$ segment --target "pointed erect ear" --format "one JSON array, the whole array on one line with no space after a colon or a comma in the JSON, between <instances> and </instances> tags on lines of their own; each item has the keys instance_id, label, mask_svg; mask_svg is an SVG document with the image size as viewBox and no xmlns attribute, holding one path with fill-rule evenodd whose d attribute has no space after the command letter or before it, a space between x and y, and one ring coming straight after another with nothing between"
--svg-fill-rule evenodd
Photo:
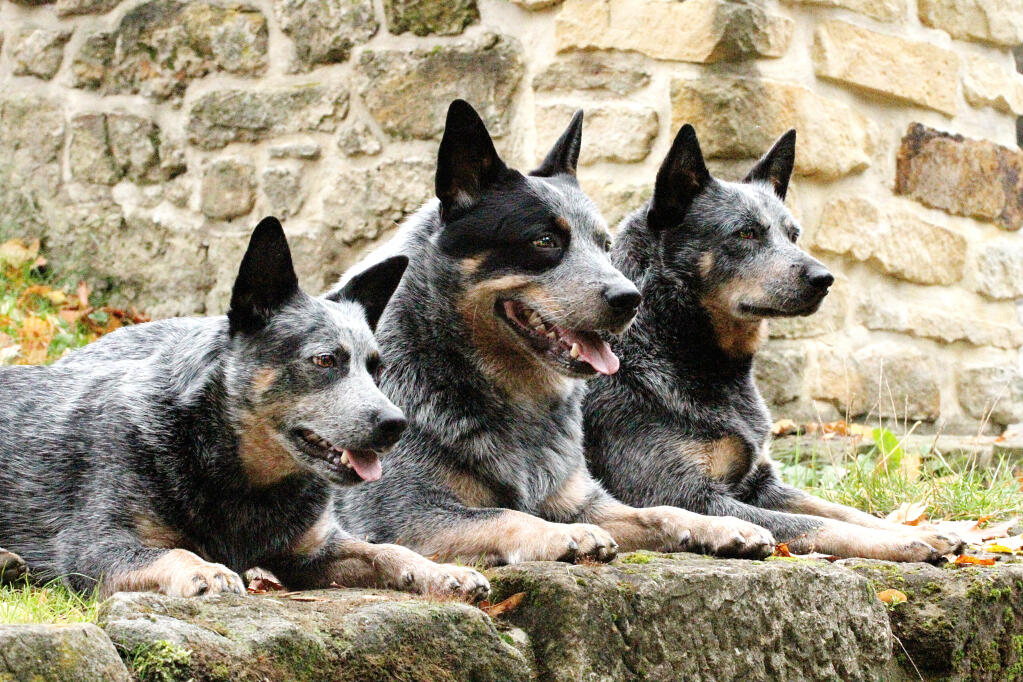
<instances>
[{"instance_id":1,"label":"pointed erect ear","mask_svg":"<svg viewBox=\"0 0 1023 682\"><path fill-rule=\"evenodd\" d=\"M370 328L375 332L377 323L390 299L401 280L409 261L406 256L395 256L375 265L351 279L343 288L328 295L327 298L334 301L346 300L356 302L363 306Z\"/></svg>"},{"instance_id":2,"label":"pointed erect ear","mask_svg":"<svg viewBox=\"0 0 1023 682\"><path fill-rule=\"evenodd\" d=\"M475 110L465 100L454 100L449 107L444 133L440 144L434 190L442 205L444 215L456 208L469 206L480 198L484 191L498 180L508 169L497 154L492 140L482 120Z\"/></svg>"},{"instance_id":3,"label":"pointed erect ear","mask_svg":"<svg viewBox=\"0 0 1023 682\"><path fill-rule=\"evenodd\" d=\"M532 171L530 175L542 177L551 177L561 174L575 176L581 147L581 139L583 119L583 110L578 110L574 115L565 131L561 135L538 168Z\"/></svg>"},{"instance_id":4,"label":"pointed erect ear","mask_svg":"<svg viewBox=\"0 0 1023 682\"><path fill-rule=\"evenodd\" d=\"M648 214L648 224L654 229L660 229L676 225L682 221L693 199L711 180L693 127L687 123L681 128L657 174L653 197Z\"/></svg>"},{"instance_id":5,"label":"pointed erect ear","mask_svg":"<svg viewBox=\"0 0 1023 682\"><path fill-rule=\"evenodd\" d=\"M771 185L775 193L781 200L785 199L790 178L794 167L796 134L795 129L790 129L779 138L774 145L757 163L745 178L743 182L764 181Z\"/></svg>"},{"instance_id":6,"label":"pointed erect ear","mask_svg":"<svg viewBox=\"0 0 1023 682\"><path fill-rule=\"evenodd\" d=\"M273 217L266 217L255 227L234 284L228 316L231 331L256 331L265 325L271 316L300 291L286 237L279 221Z\"/></svg>"}]
</instances>

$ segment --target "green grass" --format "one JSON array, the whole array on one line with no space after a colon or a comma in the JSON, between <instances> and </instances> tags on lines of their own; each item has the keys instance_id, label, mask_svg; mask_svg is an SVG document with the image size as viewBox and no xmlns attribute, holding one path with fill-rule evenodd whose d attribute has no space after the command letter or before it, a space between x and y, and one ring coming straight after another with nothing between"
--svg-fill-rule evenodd
<instances>
[{"instance_id":1,"label":"green grass","mask_svg":"<svg viewBox=\"0 0 1023 682\"><path fill-rule=\"evenodd\" d=\"M775 447L771 455L780 463L782 477L785 481L830 501L848 505L876 514L887 514L906 502L927 502L927 516L933 520L966 520L988 515L995 521L1023 513L1023 492L1011 461L999 459L991 467L978 467L973 457L947 457L936 451L883 452L877 446L871 452L858 454L854 446L840 440L830 441L805 438L797 439L793 447ZM902 464L919 454L919 470Z\"/></svg>"},{"instance_id":2,"label":"green grass","mask_svg":"<svg viewBox=\"0 0 1023 682\"><path fill-rule=\"evenodd\" d=\"M39 624L95 622L99 603L95 594L82 595L70 590L59 582L40 587L33 586L26 582L18 582L11 585L0 586L0 624Z\"/></svg>"}]
</instances>

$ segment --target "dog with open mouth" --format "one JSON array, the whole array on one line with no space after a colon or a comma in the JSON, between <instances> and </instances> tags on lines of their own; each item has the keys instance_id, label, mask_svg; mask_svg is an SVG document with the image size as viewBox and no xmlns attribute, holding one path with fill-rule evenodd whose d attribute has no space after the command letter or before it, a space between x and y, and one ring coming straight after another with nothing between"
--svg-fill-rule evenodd
<instances>
[{"instance_id":1,"label":"dog with open mouth","mask_svg":"<svg viewBox=\"0 0 1023 682\"><path fill-rule=\"evenodd\" d=\"M35 582L62 578L72 589L89 590L99 583L102 596L117 591L154 591L177 596L246 591L239 574L253 566L271 570L289 589L370 585L480 599L490 590L486 578L470 568L437 564L401 546L369 544L342 530L333 513L336 489L381 479L380 457L398 441L407 424L403 413L379 391L374 379L381 360L372 330L407 266L406 257L387 258L327 298L315 298L300 290L283 230L277 219L266 218L256 227L238 272L227 316L166 320L122 328L49 367L0 367L0 547L0 565L19 571L21 556Z\"/></svg>"},{"instance_id":2,"label":"dog with open mouth","mask_svg":"<svg viewBox=\"0 0 1023 682\"><path fill-rule=\"evenodd\" d=\"M579 111L538 168L526 175L508 167L499 156L482 120L467 102L451 103L439 151L435 182L436 197L402 225L395 237L350 271L349 277L393 254L407 255L411 263L377 327L382 357L381 389L406 412L410 425L391 454L381 482L344 490L338 512L345 527L376 542L399 542L428 556L499 564L533 560L611 559L619 550L650 549L666 551L697 548L726 555L762 556L772 550L773 540L766 530L737 519L703 516L672 507L632 508L617 501L588 475L583 456L581 403L587 379L620 371L620 361L602 335L624 332L640 304L640 292L609 262L610 234L594 204L581 190L575 176L581 140L582 115Z\"/></svg>"},{"instance_id":3,"label":"dog with open mouth","mask_svg":"<svg viewBox=\"0 0 1023 682\"><path fill-rule=\"evenodd\" d=\"M806 316L818 309L835 279L825 266L796 245L801 228L784 204L795 157L795 130L784 134L740 183L723 181L709 175L693 126L683 125L657 175L653 199L623 220L611 259L640 286L644 299L635 323L611 344L630 361L620 372L592 383L585 407L586 454L594 475L621 500L637 505L672 504L700 513L735 516L765 527L793 551L901 561L933 560L962 548L959 537L930 528L897 525L846 506L827 502L783 483L769 455L771 418L753 380L754 355L766 335L767 318Z\"/></svg>"}]
</instances>

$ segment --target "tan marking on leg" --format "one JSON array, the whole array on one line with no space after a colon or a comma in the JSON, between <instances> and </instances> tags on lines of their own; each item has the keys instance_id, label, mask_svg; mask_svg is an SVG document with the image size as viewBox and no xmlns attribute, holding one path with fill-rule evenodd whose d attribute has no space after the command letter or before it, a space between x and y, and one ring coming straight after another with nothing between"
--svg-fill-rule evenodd
<instances>
[{"instance_id":1,"label":"tan marking on leg","mask_svg":"<svg viewBox=\"0 0 1023 682\"><path fill-rule=\"evenodd\" d=\"M308 557L316 554L321 551L338 528L338 524L333 513L333 505L331 504L310 528L292 543L289 548L291 552L300 557Z\"/></svg>"},{"instance_id":2,"label":"tan marking on leg","mask_svg":"<svg viewBox=\"0 0 1023 682\"><path fill-rule=\"evenodd\" d=\"M495 498L492 491L485 486L482 482L470 473L452 471L446 475L445 480L447 486L455 495L462 504L469 507L490 507L495 505Z\"/></svg>"},{"instance_id":3,"label":"tan marking on leg","mask_svg":"<svg viewBox=\"0 0 1023 682\"><path fill-rule=\"evenodd\" d=\"M557 491L544 500L540 506L540 513L546 518L557 518L574 517L578 514L587 498L598 486L585 468L581 467L574 472Z\"/></svg>"},{"instance_id":4,"label":"tan marking on leg","mask_svg":"<svg viewBox=\"0 0 1023 682\"><path fill-rule=\"evenodd\" d=\"M143 544L148 547L170 549L183 547L187 545L184 535L168 526L151 515L147 514L140 514L135 517L136 531Z\"/></svg>"},{"instance_id":5,"label":"tan marking on leg","mask_svg":"<svg viewBox=\"0 0 1023 682\"><path fill-rule=\"evenodd\" d=\"M144 568L103 577L100 596L106 597L118 591L154 591L171 596L191 596L221 592L231 592L244 593L244 586L239 576L222 565L208 562L191 552L181 549L171 549Z\"/></svg>"}]
</instances>

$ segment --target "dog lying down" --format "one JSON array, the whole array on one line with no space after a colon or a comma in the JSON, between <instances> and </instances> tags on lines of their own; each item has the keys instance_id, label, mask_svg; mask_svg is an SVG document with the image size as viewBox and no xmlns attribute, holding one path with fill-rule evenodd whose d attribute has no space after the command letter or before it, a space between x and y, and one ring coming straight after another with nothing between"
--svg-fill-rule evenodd
<instances>
[{"instance_id":1,"label":"dog lying down","mask_svg":"<svg viewBox=\"0 0 1023 682\"><path fill-rule=\"evenodd\" d=\"M489 592L488 580L472 569L435 563L403 547L362 542L343 531L333 514L333 488L381 478L379 456L395 444L406 425L404 414L379 391L372 378L380 359L372 330L408 264L404 256L384 260L328 298L315 298L300 291L281 223L267 217L255 229L233 288L229 314L220 317L166 320L120 329L50 367L0 368L0 539L5 565L20 571L20 554L35 582L63 578L72 589L87 590L99 583L101 596L118 591L155 591L177 596L246 591L238 573L255 566L266 568L291 589L343 586L375 586L480 598Z\"/></svg>"}]
</instances>

